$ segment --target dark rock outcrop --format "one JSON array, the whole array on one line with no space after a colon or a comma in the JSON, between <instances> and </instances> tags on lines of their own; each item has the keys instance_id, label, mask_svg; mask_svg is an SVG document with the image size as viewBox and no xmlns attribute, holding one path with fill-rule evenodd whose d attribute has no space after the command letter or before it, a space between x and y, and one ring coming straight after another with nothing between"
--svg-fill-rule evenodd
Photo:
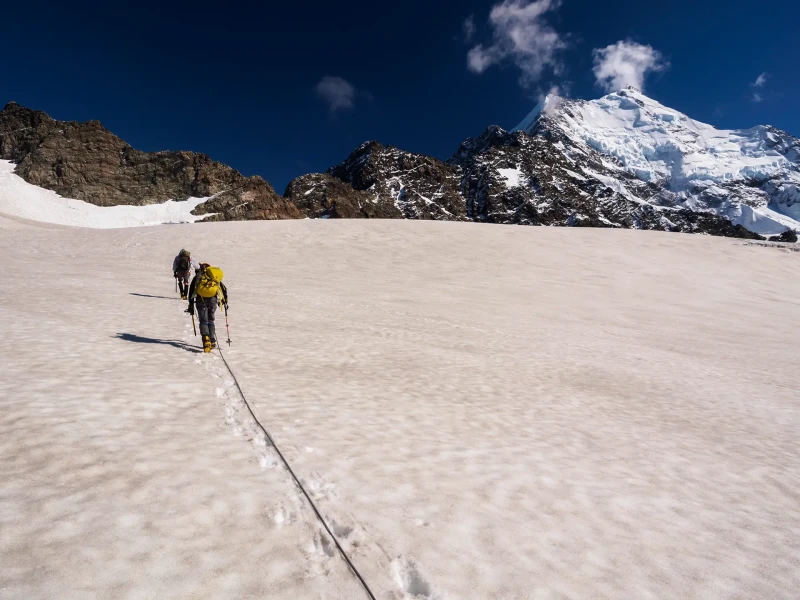
<instances>
[{"instance_id":1,"label":"dark rock outcrop","mask_svg":"<svg viewBox=\"0 0 800 600\"><path fill-rule=\"evenodd\" d=\"M798 241L798 237L797 232L791 229L787 229L785 232L778 236L773 236L769 238L769 241L776 242L795 243Z\"/></svg>"},{"instance_id":2,"label":"dark rock outcrop","mask_svg":"<svg viewBox=\"0 0 800 600\"><path fill-rule=\"evenodd\" d=\"M356 190L349 184L327 174L308 174L295 179L288 186L284 195L286 199L291 201L307 216L311 218L402 218L394 206L383 203L373 202L373 197L367 191Z\"/></svg>"},{"instance_id":3,"label":"dark rock outcrop","mask_svg":"<svg viewBox=\"0 0 800 600\"><path fill-rule=\"evenodd\" d=\"M217 220L273 219L298 218L302 216L299 210L276 193L268 183L259 177L245 177L237 171L202 154L182 151L144 152L135 149L94 121L84 123L56 121L42 112L25 108L15 103L9 103L0 113L0 158L18 163L16 173L32 184L55 191L63 196L87 201L100 206L131 205L144 205L164 202L169 199L184 200L190 197L214 197L194 210L196 214L217 213L210 219Z\"/></svg>"},{"instance_id":4,"label":"dark rock outcrop","mask_svg":"<svg viewBox=\"0 0 800 600\"><path fill-rule=\"evenodd\" d=\"M397 218L443 220L461 220L466 218L465 205L459 189L459 170L437 159L408 152L374 142L363 143L341 164L331 168L327 174L315 174L305 175L292 181L284 194L310 217L351 218Z\"/></svg>"}]
</instances>

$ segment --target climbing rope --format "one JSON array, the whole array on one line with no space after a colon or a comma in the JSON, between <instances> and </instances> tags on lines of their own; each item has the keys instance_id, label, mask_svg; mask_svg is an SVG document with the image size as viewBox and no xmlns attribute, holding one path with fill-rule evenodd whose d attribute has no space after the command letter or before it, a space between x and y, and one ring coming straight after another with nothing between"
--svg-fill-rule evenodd
<instances>
[{"instance_id":1,"label":"climbing rope","mask_svg":"<svg viewBox=\"0 0 800 600\"><path fill-rule=\"evenodd\" d=\"M370 600L376 600L372 591L345 551L342 547L313 500L266 428L262 424L254 412L242 389L235 375L227 361L220 347L217 349L243 401L254 421L264 434L278 455L295 482L309 503L317 518L333 541L338 551L348 566L350 570L357 578L367 594Z\"/></svg>"}]
</instances>

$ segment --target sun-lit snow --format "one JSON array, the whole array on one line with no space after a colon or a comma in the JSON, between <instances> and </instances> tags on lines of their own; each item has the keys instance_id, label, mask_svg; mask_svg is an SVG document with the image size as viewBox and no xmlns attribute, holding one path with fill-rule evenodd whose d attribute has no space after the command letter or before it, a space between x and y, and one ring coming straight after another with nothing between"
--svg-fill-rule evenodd
<instances>
[{"instance_id":1,"label":"sun-lit snow","mask_svg":"<svg viewBox=\"0 0 800 600\"><path fill-rule=\"evenodd\" d=\"M777 212L767 207L760 207L754 208L744 204L729 207L724 214L735 224L741 225L754 232L764 235L772 235L784 231L788 228L796 230L800 228L797 221L783 214Z\"/></svg>"},{"instance_id":2,"label":"sun-lit snow","mask_svg":"<svg viewBox=\"0 0 800 600\"><path fill-rule=\"evenodd\" d=\"M563 103L563 99L556 95L552 94L547 94L534 108L518 125L510 131L529 131L536 122L541 114L549 115L556 111Z\"/></svg>"},{"instance_id":3,"label":"sun-lit snow","mask_svg":"<svg viewBox=\"0 0 800 600\"><path fill-rule=\"evenodd\" d=\"M585 181L588 179L587 178L571 170L564 168L566 169L562 169L573 178L579 181Z\"/></svg>"},{"instance_id":4,"label":"sun-lit snow","mask_svg":"<svg viewBox=\"0 0 800 600\"><path fill-rule=\"evenodd\" d=\"M570 126L570 133L580 135L584 141L599 151L619 159L628 171L644 181L655 181L669 179L674 190L684 189L697 180L729 182L753 177L765 178L785 170L790 162L770 146L775 143L773 134L764 127L755 127L749 130L719 130L709 125L696 121L629 88L624 96L617 93L608 95L600 99L574 106L574 115L564 114L564 119Z\"/></svg>"},{"instance_id":5,"label":"sun-lit snow","mask_svg":"<svg viewBox=\"0 0 800 600\"><path fill-rule=\"evenodd\" d=\"M510 188L517 187L524 184L524 176L522 172L519 168L500 168L496 170L505 181L507 187Z\"/></svg>"},{"instance_id":6,"label":"sun-lit snow","mask_svg":"<svg viewBox=\"0 0 800 600\"><path fill-rule=\"evenodd\" d=\"M0 218L0 245L4 282L0 391L0 596L3 600L178 599L360 600L366 598L262 434L256 430L220 357L199 353L184 303L176 298L170 264L180 247L224 270L231 296L230 325L233 344L222 348L249 399L379 600L762 598L796 600L800 582L797 533L800 529L800 378L795 341L800 335L800 253L748 246L738 240L654 232L377 220L314 220L216 223L109 230L56 227Z\"/></svg>"},{"instance_id":7,"label":"sun-lit snow","mask_svg":"<svg viewBox=\"0 0 800 600\"><path fill-rule=\"evenodd\" d=\"M608 176L597 173L588 168L584 167L582 169L586 175L598 180L611 189L630 200L637 203L643 203L643 201L629 192L621 182L613 177Z\"/></svg>"},{"instance_id":8,"label":"sun-lit snow","mask_svg":"<svg viewBox=\"0 0 800 600\"><path fill-rule=\"evenodd\" d=\"M210 198L190 198L185 201L168 201L157 204L142 206L125 206L101 207L79 200L65 198L52 191L30 184L14 173L15 163L0 160L0 214L4 214L47 223L93 228L117 228L145 226L174 223L190 223L204 219L212 215L192 215L191 211Z\"/></svg>"}]
</instances>

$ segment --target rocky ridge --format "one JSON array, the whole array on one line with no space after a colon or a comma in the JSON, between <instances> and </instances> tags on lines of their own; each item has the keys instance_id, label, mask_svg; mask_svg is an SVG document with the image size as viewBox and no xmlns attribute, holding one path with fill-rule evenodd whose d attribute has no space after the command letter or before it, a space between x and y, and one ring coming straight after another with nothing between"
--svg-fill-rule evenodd
<instances>
[{"instance_id":1,"label":"rocky ridge","mask_svg":"<svg viewBox=\"0 0 800 600\"><path fill-rule=\"evenodd\" d=\"M82 123L56 121L43 112L29 109L11 102L0 113L0 159L17 162L16 173L29 183L52 190L65 197L82 200L101 206L154 204L169 200L212 197L194 210L198 214L217 213L209 220L242 220L299 218L303 216L295 205L278 195L266 181L259 177L245 177L237 171L202 154L183 151L143 152L135 149L94 121Z\"/></svg>"},{"instance_id":2,"label":"rocky ridge","mask_svg":"<svg viewBox=\"0 0 800 600\"><path fill-rule=\"evenodd\" d=\"M95 123L65 123L12 103L0 112L0 158L17 162L17 173L31 183L100 205L145 204L192 197L213 197L195 210L197 214L215 213L214 220L289 218L389 218L459 220L511 224L632 228L700 233L757 239L770 235L787 242L800 217L800 141L771 127L732 132L717 130L660 105L632 88L590 102L548 97L512 132L492 125L479 136L467 139L447 162L373 142L363 143L342 163L323 173L306 174L290 182L282 198L260 177L248 177L203 155L190 152L140 152Z\"/></svg>"},{"instance_id":3,"label":"rocky ridge","mask_svg":"<svg viewBox=\"0 0 800 600\"><path fill-rule=\"evenodd\" d=\"M463 220L467 218L465 204L461 195L459 172L450 165L433 158L408 152L372 141L362 144L340 165L333 167L325 174L309 174L293 180L287 188L285 195L311 217L384 218L447 220Z\"/></svg>"},{"instance_id":4,"label":"rocky ridge","mask_svg":"<svg viewBox=\"0 0 800 600\"><path fill-rule=\"evenodd\" d=\"M421 169L412 159L398 160L398 155L416 156L372 142L361 146L342 164L329 170L322 185L318 175L301 177L291 183L286 196L321 198L335 185L338 206L359 194L358 205L380 207L384 216L402 215L406 218L466 219L491 223L632 228L699 233L765 240L758 231L791 239L784 231L793 229L800 218L800 142L784 132L764 126L740 132L721 131L692 120L653 101L631 88L589 103L549 97L512 132L493 125L476 137L467 139L446 163L436 162L432 171ZM625 156L625 147L637 141L643 148L639 155ZM407 198L425 198L425 212L418 211L419 201L412 203L413 211L403 202ZM371 216L363 210L355 216Z\"/></svg>"}]
</instances>

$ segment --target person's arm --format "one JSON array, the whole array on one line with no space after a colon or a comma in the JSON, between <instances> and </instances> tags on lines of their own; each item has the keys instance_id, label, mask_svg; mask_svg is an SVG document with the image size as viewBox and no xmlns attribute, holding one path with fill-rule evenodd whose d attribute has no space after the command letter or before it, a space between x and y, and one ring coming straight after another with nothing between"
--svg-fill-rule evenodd
<instances>
[{"instance_id":1,"label":"person's arm","mask_svg":"<svg viewBox=\"0 0 800 600\"><path fill-rule=\"evenodd\" d=\"M196 289L199 275L195 275L192 280L189 287L188 296L188 300L189 304L188 307L187 312L193 312L196 294Z\"/></svg>"},{"instance_id":2,"label":"person's arm","mask_svg":"<svg viewBox=\"0 0 800 600\"><path fill-rule=\"evenodd\" d=\"M176 256L173 261L173 263L172 268L174 277L177 277L178 257Z\"/></svg>"}]
</instances>

